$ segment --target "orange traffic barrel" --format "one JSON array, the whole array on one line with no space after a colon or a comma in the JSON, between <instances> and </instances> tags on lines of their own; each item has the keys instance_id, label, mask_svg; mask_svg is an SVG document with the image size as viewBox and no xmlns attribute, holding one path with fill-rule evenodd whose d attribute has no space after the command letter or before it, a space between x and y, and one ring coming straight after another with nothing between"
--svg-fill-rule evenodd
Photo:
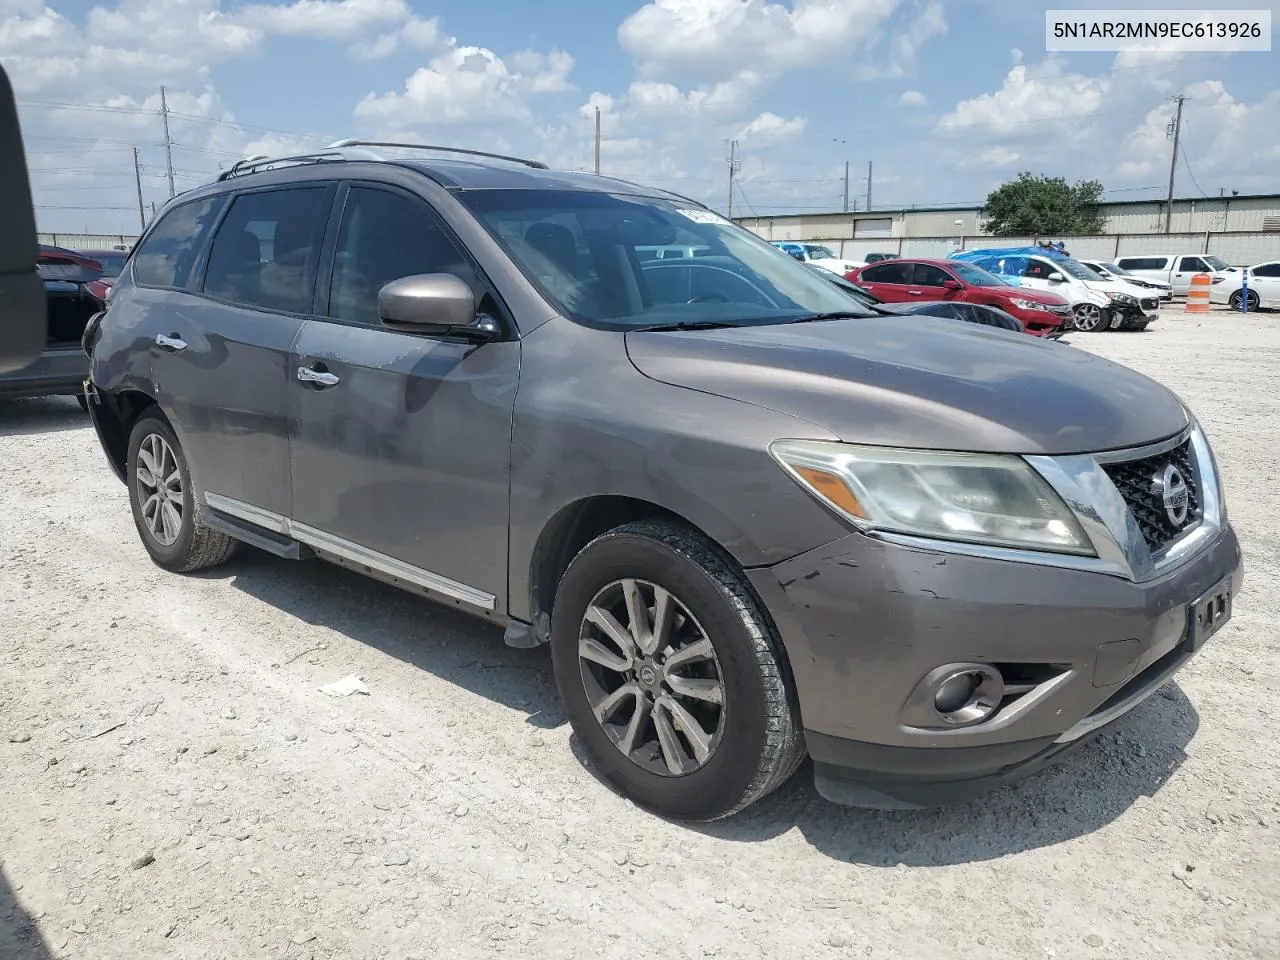
<instances>
[{"instance_id":1,"label":"orange traffic barrel","mask_svg":"<svg viewBox=\"0 0 1280 960\"><path fill-rule=\"evenodd\" d=\"M1211 276L1206 273L1197 273L1191 279L1185 310L1189 313L1206 313L1210 311L1210 298Z\"/></svg>"}]
</instances>

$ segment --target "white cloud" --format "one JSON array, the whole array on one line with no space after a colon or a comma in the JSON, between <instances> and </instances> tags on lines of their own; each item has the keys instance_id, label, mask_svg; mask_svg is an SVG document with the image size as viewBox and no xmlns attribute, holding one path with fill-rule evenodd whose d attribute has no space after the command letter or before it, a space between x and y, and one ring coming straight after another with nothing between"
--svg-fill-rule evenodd
<instances>
[{"instance_id":1,"label":"white cloud","mask_svg":"<svg viewBox=\"0 0 1280 960\"><path fill-rule=\"evenodd\" d=\"M1020 154L1016 152L1000 146L995 146L984 151L981 155L981 160L988 164L996 166L1006 166L1015 162L1020 158Z\"/></svg>"},{"instance_id":2,"label":"white cloud","mask_svg":"<svg viewBox=\"0 0 1280 960\"><path fill-rule=\"evenodd\" d=\"M937 2L929 2L922 7L914 9L908 17L905 27L894 31L890 43L887 63L880 67L870 62L859 67L859 75L869 79L885 77L896 78L912 75L916 72L920 52L929 40L946 33L947 25L942 5Z\"/></svg>"},{"instance_id":3,"label":"white cloud","mask_svg":"<svg viewBox=\"0 0 1280 960\"><path fill-rule=\"evenodd\" d=\"M1060 61L1050 60L1036 68L1020 64L1010 70L999 90L960 102L940 119L939 126L943 132L977 128L998 132L1016 130L1030 122L1044 125L1043 133L1049 133L1047 121L1064 126L1098 111L1111 92L1112 82L1109 76L1088 76L1064 72Z\"/></svg>"},{"instance_id":4,"label":"white cloud","mask_svg":"<svg viewBox=\"0 0 1280 960\"><path fill-rule=\"evenodd\" d=\"M797 117L787 119L770 112L765 112L754 118L737 136L752 147L762 147L777 144L792 138L804 131L808 123L807 117Z\"/></svg>"},{"instance_id":5,"label":"white cloud","mask_svg":"<svg viewBox=\"0 0 1280 960\"><path fill-rule=\"evenodd\" d=\"M369 94L355 107L356 118L387 126L409 129L432 123L459 124L477 124L530 119L531 115L527 102L528 95L555 92L570 89L566 78L574 61L566 54L556 51L545 55L528 51L516 55L512 60L525 68L512 70L503 59L489 49L475 46L458 46L431 60L428 66L417 69L407 80L402 93Z\"/></svg>"},{"instance_id":6,"label":"white cloud","mask_svg":"<svg viewBox=\"0 0 1280 960\"><path fill-rule=\"evenodd\" d=\"M237 18L247 24L274 34L339 39L345 39L368 28L403 23L409 19L410 11L404 0L295 0L288 4L250 4L235 11Z\"/></svg>"},{"instance_id":7,"label":"white cloud","mask_svg":"<svg viewBox=\"0 0 1280 960\"><path fill-rule=\"evenodd\" d=\"M766 0L652 0L626 19L618 29L619 43L631 54L645 74L709 80L732 76L748 63L759 72L771 73L814 64L838 54L846 55L874 39L897 5L898 0L796 0L791 7Z\"/></svg>"},{"instance_id":8,"label":"white cloud","mask_svg":"<svg viewBox=\"0 0 1280 960\"><path fill-rule=\"evenodd\" d=\"M918 107L924 107L927 103L927 98L922 92L915 90L908 90L901 94L897 101L900 106L913 108Z\"/></svg>"}]
</instances>

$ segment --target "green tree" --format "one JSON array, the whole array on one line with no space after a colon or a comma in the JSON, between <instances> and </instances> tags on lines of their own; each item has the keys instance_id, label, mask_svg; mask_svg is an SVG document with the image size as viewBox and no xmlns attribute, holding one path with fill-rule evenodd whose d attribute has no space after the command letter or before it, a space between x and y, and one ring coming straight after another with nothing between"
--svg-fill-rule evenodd
<instances>
[{"instance_id":1,"label":"green tree","mask_svg":"<svg viewBox=\"0 0 1280 960\"><path fill-rule=\"evenodd\" d=\"M1096 234L1102 231L1104 219L1097 207L1103 189L1102 184L1095 180L1078 181L1073 187L1060 177L1035 176L1024 171L989 194L984 209L986 232L996 236L1066 236Z\"/></svg>"}]
</instances>

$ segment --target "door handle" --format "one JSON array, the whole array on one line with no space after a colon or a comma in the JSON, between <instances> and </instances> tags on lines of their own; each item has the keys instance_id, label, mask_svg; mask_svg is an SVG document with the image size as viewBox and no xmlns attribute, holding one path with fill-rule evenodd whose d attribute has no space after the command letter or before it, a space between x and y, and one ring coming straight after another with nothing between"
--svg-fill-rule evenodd
<instances>
[{"instance_id":1,"label":"door handle","mask_svg":"<svg viewBox=\"0 0 1280 960\"><path fill-rule=\"evenodd\" d=\"M297 370L297 378L300 382L313 384L321 388L336 386L340 381L339 376L324 370L318 370L312 367L300 366Z\"/></svg>"},{"instance_id":2,"label":"door handle","mask_svg":"<svg viewBox=\"0 0 1280 960\"><path fill-rule=\"evenodd\" d=\"M175 334L170 336L162 335L156 335L154 343L159 347L167 351L176 353L187 349L187 343Z\"/></svg>"},{"instance_id":3,"label":"door handle","mask_svg":"<svg viewBox=\"0 0 1280 960\"><path fill-rule=\"evenodd\" d=\"M910 295L918 296L923 294L922 290L911 289L907 291Z\"/></svg>"}]
</instances>

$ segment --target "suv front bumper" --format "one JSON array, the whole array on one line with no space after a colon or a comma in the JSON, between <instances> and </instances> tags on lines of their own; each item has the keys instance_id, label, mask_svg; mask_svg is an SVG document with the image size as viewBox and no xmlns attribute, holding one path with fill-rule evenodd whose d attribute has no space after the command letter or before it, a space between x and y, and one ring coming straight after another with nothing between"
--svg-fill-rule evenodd
<instances>
[{"instance_id":1,"label":"suv front bumper","mask_svg":"<svg viewBox=\"0 0 1280 960\"><path fill-rule=\"evenodd\" d=\"M1243 579L1241 552L1234 532L1226 522L1195 556L1163 576L1142 583L1106 573L1049 567L900 545L856 533L778 565L749 571L753 584L773 616L789 656L819 791L834 802L876 807L928 806L961 801L1026 775L1088 739L1149 696L1194 655L1189 643L1189 605L1222 583L1237 594ZM913 691L933 669L950 662L1039 666L1053 675L975 726L944 729L915 727L903 717Z\"/></svg>"}]
</instances>

